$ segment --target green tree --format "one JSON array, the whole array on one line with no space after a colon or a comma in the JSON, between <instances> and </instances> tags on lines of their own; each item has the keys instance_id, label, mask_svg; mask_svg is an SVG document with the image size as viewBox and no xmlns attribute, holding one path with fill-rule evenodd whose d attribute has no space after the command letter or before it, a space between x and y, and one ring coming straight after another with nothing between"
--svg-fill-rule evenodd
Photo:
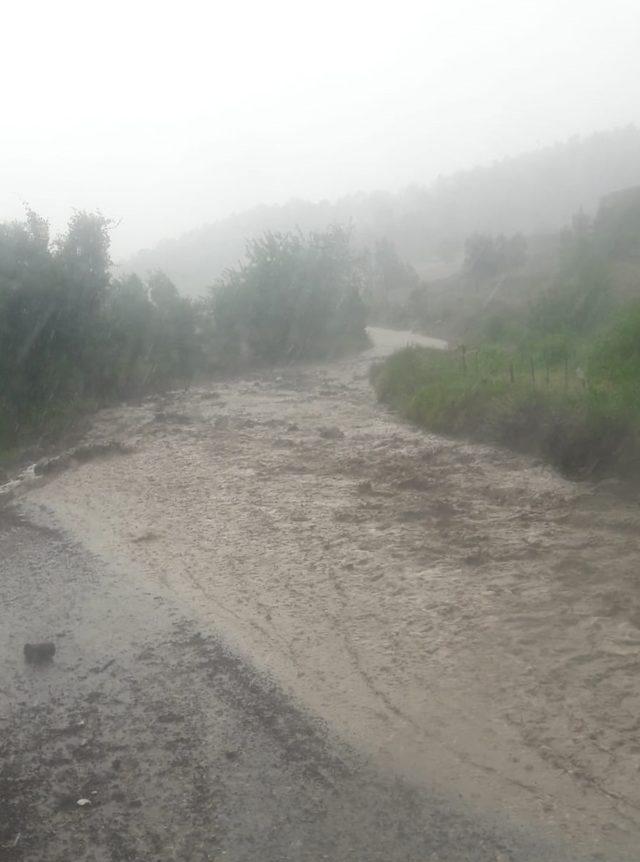
<instances>
[{"instance_id":1,"label":"green tree","mask_svg":"<svg viewBox=\"0 0 640 862\"><path fill-rule=\"evenodd\" d=\"M362 279L359 262L352 252L348 233L338 226L321 233L267 234L250 242L247 248L247 262L237 269L228 271L212 290L212 308L219 356L236 364L249 362L270 363L299 358L318 358L365 342L364 307L361 299Z\"/></svg>"}]
</instances>

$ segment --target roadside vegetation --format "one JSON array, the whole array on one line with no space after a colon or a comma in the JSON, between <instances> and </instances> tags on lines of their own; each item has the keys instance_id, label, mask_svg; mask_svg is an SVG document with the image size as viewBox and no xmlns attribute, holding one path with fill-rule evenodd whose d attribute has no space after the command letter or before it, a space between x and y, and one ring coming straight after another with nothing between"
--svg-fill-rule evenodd
<instances>
[{"instance_id":1,"label":"roadside vegetation","mask_svg":"<svg viewBox=\"0 0 640 862\"><path fill-rule=\"evenodd\" d=\"M270 234L248 242L245 263L236 269L228 270L211 289L212 329L211 347L217 366L231 369L253 364L272 364L295 360L309 360L339 355L366 344L366 310L362 297L364 274L361 260L352 251L349 233L340 227L331 227L326 232Z\"/></svg>"},{"instance_id":2,"label":"roadside vegetation","mask_svg":"<svg viewBox=\"0 0 640 862\"><path fill-rule=\"evenodd\" d=\"M151 273L144 283L139 277L111 278L109 250L111 222L99 214L74 213L64 234L52 241L46 221L31 211L24 222L0 224L0 451L57 435L76 415L110 400L139 396L144 392L191 377L198 362L196 307L180 298L174 286L161 272Z\"/></svg>"},{"instance_id":3,"label":"roadside vegetation","mask_svg":"<svg viewBox=\"0 0 640 862\"><path fill-rule=\"evenodd\" d=\"M198 374L224 373L246 366L325 357L357 348L366 342L364 306L361 299L361 264L351 252L348 234L338 228L307 236L300 234L269 234L249 245L247 263L227 272L205 300L195 301L180 296L173 282L161 271L151 271L143 280L136 274L114 278L109 251L112 223L102 215L76 211L62 236L52 240L46 220L29 210L24 221L0 224L0 461L14 450L53 439L83 413L112 402L189 384Z\"/></svg>"},{"instance_id":4,"label":"roadside vegetation","mask_svg":"<svg viewBox=\"0 0 640 862\"><path fill-rule=\"evenodd\" d=\"M631 289L622 289L615 277L621 261L632 262L640 245L639 206L600 212L593 224L581 215L561 238L561 252L553 283L539 290L531 283L527 304L503 305L498 312L489 303L457 346L446 353L413 347L395 354L372 373L377 396L423 427L439 432L507 445L518 450L536 453L568 475L587 477L615 474L640 476L640 294L640 267L631 280ZM488 269L496 244L475 239L468 255L467 266Z\"/></svg>"}]
</instances>

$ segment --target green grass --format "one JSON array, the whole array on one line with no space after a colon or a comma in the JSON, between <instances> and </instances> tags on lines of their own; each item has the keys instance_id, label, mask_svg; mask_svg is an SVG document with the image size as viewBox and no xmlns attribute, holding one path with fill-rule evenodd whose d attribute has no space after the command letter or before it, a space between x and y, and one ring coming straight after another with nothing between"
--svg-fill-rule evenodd
<instances>
[{"instance_id":1,"label":"green grass","mask_svg":"<svg viewBox=\"0 0 640 862\"><path fill-rule=\"evenodd\" d=\"M540 456L566 474L579 478L616 474L640 476L640 305L628 309L603 336L591 344L577 340L546 339L525 343L516 351L489 343L473 350L443 352L410 347L391 356L371 373L377 396L416 424L439 433L496 443Z\"/></svg>"}]
</instances>

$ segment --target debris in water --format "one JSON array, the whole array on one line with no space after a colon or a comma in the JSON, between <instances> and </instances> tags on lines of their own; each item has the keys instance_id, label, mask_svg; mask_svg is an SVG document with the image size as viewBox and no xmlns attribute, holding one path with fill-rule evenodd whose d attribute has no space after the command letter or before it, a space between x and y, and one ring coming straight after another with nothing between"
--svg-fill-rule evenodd
<instances>
[{"instance_id":1,"label":"debris in water","mask_svg":"<svg viewBox=\"0 0 640 862\"><path fill-rule=\"evenodd\" d=\"M101 666L93 667L90 672L95 674L102 673L105 671L115 663L115 658L112 658L105 663Z\"/></svg>"},{"instance_id":2,"label":"debris in water","mask_svg":"<svg viewBox=\"0 0 640 862\"><path fill-rule=\"evenodd\" d=\"M52 458L39 461L33 466L34 475L38 476L59 473L69 468L75 463L86 463L97 458L113 455L125 455L131 453L132 448L117 440L113 440L104 442L87 444L77 447Z\"/></svg>"},{"instance_id":3,"label":"debris in water","mask_svg":"<svg viewBox=\"0 0 640 862\"><path fill-rule=\"evenodd\" d=\"M138 543L152 541L158 539L159 537L157 533L151 530L147 530L133 537L131 540L134 543Z\"/></svg>"},{"instance_id":4,"label":"debris in water","mask_svg":"<svg viewBox=\"0 0 640 862\"><path fill-rule=\"evenodd\" d=\"M52 660L56 651L55 644L48 642L34 644L26 643L23 649L25 659L27 663L34 664L43 664Z\"/></svg>"},{"instance_id":5,"label":"debris in water","mask_svg":"<svg viewBox=\"0 0 640 862\"><path fill-rule=\"evenodd\" d=\"M160 411L155 413L153 421L179 425L187 425L192 424L192 419L187 415L175 412L170 412Z\"/></svg>"},{"instance_id":6,"label":"debris in water","mask_svg":"<svg viewBox=\"0 0 640 862\"><path fill-rule=\"evenodd\" d=\"M318 429L320 436L325 439L337 440L338 439L343 439L345 436L344 432L335 426L323 426Z\"/></svg>"}]
</instances>

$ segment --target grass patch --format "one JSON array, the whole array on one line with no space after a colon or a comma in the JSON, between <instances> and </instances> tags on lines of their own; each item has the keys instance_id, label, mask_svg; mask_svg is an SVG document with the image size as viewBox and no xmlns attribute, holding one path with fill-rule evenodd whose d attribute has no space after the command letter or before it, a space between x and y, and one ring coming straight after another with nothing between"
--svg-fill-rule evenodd
<instances>
[{"instance_id":1,"label":"grass patch","mask_svg":"<svg viewBox=\"0 0 640 862\"><path fill-rule=\"evenodd\" d=\"M616 474L640 477L640 383L640 309L638 305L635 337L628 313L589 349L578 342L562 347L541 343L515 352L489 344L472 351L443 352L413 347L397 352L371 373L377 397L420 426L439 433L495 443L539 456L568 476L585 478ZM627 361L621 374L621 361L608 361L620 349Z\"/></svg>"}]
</instances>

